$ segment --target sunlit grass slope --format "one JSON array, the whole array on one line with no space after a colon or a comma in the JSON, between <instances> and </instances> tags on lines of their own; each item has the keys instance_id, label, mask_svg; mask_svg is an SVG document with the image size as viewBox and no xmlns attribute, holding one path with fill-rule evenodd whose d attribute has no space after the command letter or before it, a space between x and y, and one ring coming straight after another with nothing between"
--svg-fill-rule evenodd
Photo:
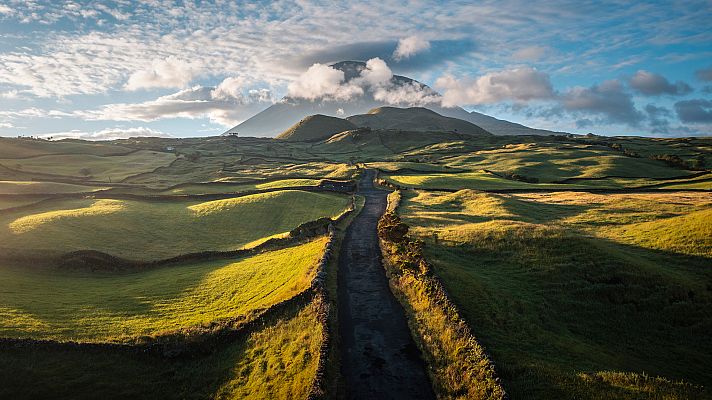
<instances>
[{"instance_id":1,"label":"sunlit grass slope","mask_svg":"<svg viewBox=\"0 0 712 400\"><path fill-rule=\"evenodd\" d=\"M571 398L588 399L611 398L705 398L711 394L693 385L712 386L712 375L706 366L712 365L712 273L708 251L709 200L704 193L601 196L578 193L507 196L462 191L457 193L425 193L407 198L400 210L415 234L425 240L426 255L474 331L491 356L511 398ZM634 239L611 233L618 229L634 231ZM678 225L667 230L667 224Z\"/></svg>"},{"instance_id":2,"label":"sunlit grass slope","mask_svg":"<svg viewBox=\"0 0 712 400\"><path fill-rule=\"evenodd\" d=\"M573 187L569 185L538 183L537 184L517 181L507 179L482 171L472 171L474 172L450 173L439 173L396 175L384 177L387 180L398 185L408 187L428 189L439 189L454 190L466 188L485 190L511 189L534 188L550 188Z\"/></svg>"},{"instance_id":3,"label":"sunlit grass slope","mask_svg":"<svg viewBox=\"0 0 712 400\"><path fill-rule=\"evenodd\" d=\"M317 179L283 179L263 182L251 183L219 184L187 185L171 189L168 193L175 194L191 194L244 192L254 190L258 190L284 188L299 186L318 186L321 180Z\"/></svg>"},{"instance_id":4,"label":"sunlit grass slope","mask_svg":"<svg viewBox=\"0 0 712 400\"><path fill-rule=\"evenodd\" d=\"M95 250L131 259L160 259L187 253L209 250L233 250L261 238L288 231L302 223L320 218L338 215L347 207L349 199L343 195L297 191L277 191L267 193L199 203L193 202L150 202L119 200L98 200L88 199L60 201L42 205L38 208L0 215L0 248L37 255L40 251L60 253L76 250Z\"/></svg>"},{"instance_id":5,"label":"sunlit grass slope","mask_svg":"<svg viewBox=\"0 0 712 400\"><path fill-rule=\"evenodd\" d=\"M249 314L291 297L305 289L310 285L315 266L323 251L326 239L319 239L305 244L235 260L222 260L164 267L143 272L119 274L61 272L57 271L34 270L29 266L0 266L0 337L20 337L43 339L102 341L157 334Z\"/></svg>"},{"instance_id":6,"label":"sunlit grass slope","mask_svg":"<svg viewBox=\"0 0 712 400\"><path fill-rule=\"evenodd\" d=\"M168 361L159 357L141 357L124 353L72 350L52 350L37 348L3 348L0 358L0 399L59 399L86 400L99 398L110 399L306 399L319 362L319 348L323 339L322 327L318 320L318 303L311 303L300 309L291 310L276 320L268 321L263 328L205 357L172 359Z\"/></svg>"},{"instance_id":7,"label":"sunlit grass slope","mask_svg":"<svg viewBox=\"0 0 712 400\"><path fill-rule=\"evenodd\" d=\"M447 164L454 167L491 170L501 173L517 174L538 179L542 182L550 182L568 178L594 178L607 176L661 178L667 178L687 175L689 171L669 167L662 162L645 158L628 157L610 149L588 146L540 144L528 143L507 145L496 149L479 151L464 155L448 158Z\"/></svg>"},{"instance_id":8,"label":"sunlit grass slope","mask_svg":"<svg viewBox=\"0 0 712 400\"><path fill-rule=\"evenodd\" d=\"M136 174L150 172L159 167L167 166L177 157L171 153L142 150L125 155L107 156L100 156L89 154L49 155L20 159L0 159L0 164L27 173L37 173L68 176L78 178L90 178L104 182L115 182Z\"/></svg>"}]
</instances>

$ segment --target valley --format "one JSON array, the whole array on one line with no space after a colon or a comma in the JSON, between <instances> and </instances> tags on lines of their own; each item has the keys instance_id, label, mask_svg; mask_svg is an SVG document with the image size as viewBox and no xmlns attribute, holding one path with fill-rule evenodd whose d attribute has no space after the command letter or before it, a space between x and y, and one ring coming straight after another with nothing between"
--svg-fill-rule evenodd
<instances>
[{"instance_id":1,"label":"valley","mask_svg":"<svg viewBox=\"0 0 712 400\"><path fill-rule=\"evenodd\" d=\"M274 139L230 135L202 138L137 138L98 142L0 137L0 374L2 398L362 398L390 393L390 398L574 398L677 399L709 398L712 331L712 196L712 141L708 138L659 139L586 135L495 135L467 121L454 121L428 109L377 109L352 118L309 116Z\"/></svg>"}]
</instances>

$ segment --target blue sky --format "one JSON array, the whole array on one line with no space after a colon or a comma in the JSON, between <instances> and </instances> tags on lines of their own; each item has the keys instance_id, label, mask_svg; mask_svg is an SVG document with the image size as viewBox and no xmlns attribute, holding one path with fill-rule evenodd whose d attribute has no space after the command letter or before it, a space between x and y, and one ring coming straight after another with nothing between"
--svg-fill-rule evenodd
<instances>
[{"instance_id":1,"label":"blue sky","mask_svg":"<svg viewBox=\"0 0 712 400\"><path fill-rule=\"evenodd\" d=\"M383 0L334 5L329 2L291 1L260 2L129 0L99 2L65 1L0 0L0 136L34 135L62 137L107 138L142 135L201 136L219 134L287 95L300 96L296 88L331 91L333 82L319 81L329 70L312 69L314 64L350 59L379 59L386 72L409 76L435 88L443 95L439 101L539 128L584 133L667 136L712 135L712 1L658 2L599 1L488 1L394 2ZM400 96L401 105L420 105L421 98Z\"/></svg>"}]
</instances>

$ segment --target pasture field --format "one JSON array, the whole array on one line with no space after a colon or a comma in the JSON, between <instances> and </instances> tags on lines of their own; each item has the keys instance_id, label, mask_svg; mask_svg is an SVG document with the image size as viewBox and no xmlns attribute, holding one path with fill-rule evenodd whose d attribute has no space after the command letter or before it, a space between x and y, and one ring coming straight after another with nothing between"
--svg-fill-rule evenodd
<instances>
[{"instance_id":1,"label":"pasture field","mask_svg":"<svg viewBox=\"0 0 712 400\"><path fill-rule=\"evenodd\" d=\"M80 193L97 191L105 189L107 187L87 186L54 182L24 181L0 181L0 195L7 194L43 194L66 193Z\"/></svg>"},{"instance_id":2,"label":"pasture field","mask_svg":"<svg viewBox=\"0 0 712 400\"><path fill-rule=\"evenodd\" d=\"M296 186L318 186L322 180L316 179L283 179L260 182L241 183L217 182L213 182L213 184L202 184L185 185L172 189L166 191L166 193L175 194L198 194L243 192L257 190L295 187Z\"/></svg>"},{"instance_id":3,"label":"pasture field","mask_svg":"<svg viewBox=\"0 0 712 400\"><path fill-rule=\"evenodd\" d=\"M120 155L129 153L135 150L130 148L111 143L94 142L74 140L51 141L26 139L16 139L0 137L0 158L7 159L16 159L34 157L43 155L58 154L88 154L102 156Z\"/></svg>"},{"instance_id":4,"label":"pasture field","mask_svg":"<svg viewBox=\"0 0 712 400\"><path fill-rule=\"evenodd\" d=\"M412 188L436 189L451 190L458 190L464 188L477 188L483 190L489 190L539 188L547 189L566 188L573 186L560 184L540 184L516 181L503 178L484 171L475 171L473 172L451 173L407 174L409 175L395 175L383 176L386 180L397 185Z\"/></svg>"},{"instance_id":5,"label":"pasture field","mask_svg":"<svg viewBox=\"0 0 712 400\"><path fill-rule=\"evenodd\" d=\"M517 174L523 176L537 179L541 182L553 182L564 179L576 178L621 177L668 178L688 175L687 171L672 168L659 161L643 158L628 157L610 149L587 146L534 144L509 145L493 150L484 150L447 159L447 165L460 168L471 168L492 170L499 173Z\"/></svg>"},{"instance_id":6,"label":"pasture field","mask_svg":"<svg viewBox=\"0 0 712 400\"><path fill-rule=\"evenodd\" d=\"M425 254L479 340L491 355L506 391L514 398L702 398L710 394L699 386L710 387L712 376L706 366L711 364L712 293L710 289L710 222L711 201L707 193L690 193L595 195L584 193L541 193L498 195L464 190L456 193L422 192L407 195L399 210L414 235L425 241Z\"/></svg>"},{"instance_id":7,"label":"pasture field","mask_svg":"<svg viewBox=\"0 0 712 400\"><path fill-rule=\"evenodd\" d=\"M175 154L142 150L123 155L107 156L99 156L91 154L77 154L43 155L29 158L17 159L0 159L0 165L26 173L57 175L79 179L89 179L104 182L118 182L130 176L150 172L157 168L167 166L176 159Z\"/></svg>"},{"instance_id":8,"label":"pasture field","mask_svg":"<svg viewBox=\"0 0 712 400\"><path fill-rule=\"evenodd\" d=\"M317 369L328 336L325 384L330 395L344 393L338 311L342 295L336 277L337 257L327 263L328 316L322 293L312 287L328 239L319 236L232 258L177 262L158 267L101 269L56 262L58 257L77 250L92 250L135 261L154 261L191 253L249 248L286 233L303 223L340 215L350 206L351 194L295 189L319 185L324 179L356 180L364 169L379 169L381 179L406 188L398 213L410 227L410 235L422 241L424 258L434 267L421 280L417 273L398 275L410 295L399 297L411 321L411 333L441 352L424 358L456 397L482 389L503 388L511 398L666 399L712 398L712 269L711 139L707 138L663 139L585 136L470 136L449 132L413 132L398 130L351 130L314 143L255 138L137 138L100 142L0 139L0 383L0 398L165 398L169 399L306 398L318 374ZM238 326L240 334L190 357L116 350L107 344L129 347L171 339L179 347ZM336 226L332 254L337 254L353 215ZM433 282L441 282L452 302L430 296ZM357 209L371 206L357 195Z\"/></svg>"},{"instance_id":9,"label":"pasture field","mask_svg":"<svg viewBox=\"0 0 712 400\"><path fill-rule=\"evenodd\" d=\"M159 357L143 356L107 351L83 351L79 349L3 348L0 360L0 375L4 378L0 389L0 398L27 399L47 398L58 399L157 399L238 399L242 398L287 399L306 399L319 362L319 349L323 339L322 325L318 321L319 299L302 307L293 307L282 316L265 321L264 327L250 333L245 337L225 345L209 355L168 361Z\"/></svg>"},{"instance_id":10,"label":"pasture field","mask_svg":"<svg viewBox=\"0 0 712 400\"><path fill-rule=\"evenodd\" d=\"M258 239L290 231L302 223L325 217L335 217L345 210L350 200L348 196L336 194L286 190L204 202L188 201L173 201L159 202L109 199L69 199L43 203L34 208L0 214L0 249L17 254L42 254L53 255L79 250L94 250L129 259L140 260L162 259L189 253L211 250L222 251L235 250Z\"/></svg>"},{"instance_id":11,"label":"pasture field","mask_svg":"<svg viewBox=\"0 0 712 400\"><path fill-rule=\"evenodd\" d=\"M4 283L0 293L0 337L88 341L92 342L120 341L141 336L153 336L239 317L249 320L266 307L292 297L310 286L316 264L324 250L325 238L296 246L237 259L189 263L128 273L67 272L52 270L34 270L29 266L0 266L0 280Z\"/></svg>"}]
</instances>

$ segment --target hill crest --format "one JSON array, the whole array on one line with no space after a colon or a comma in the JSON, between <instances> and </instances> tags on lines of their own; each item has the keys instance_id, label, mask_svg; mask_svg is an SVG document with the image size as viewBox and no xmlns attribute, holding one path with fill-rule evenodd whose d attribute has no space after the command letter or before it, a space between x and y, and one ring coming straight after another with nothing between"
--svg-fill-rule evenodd
<instances>
[{"instance_id":1,"label":"hill crest","mask_svg":"<svg viewBox=\"0 0 712 400\"><path fill-rule=\"evenodd\" d=\"M277 139L292 141L318 141L327 139L335 134L348 130L357 129L357 126L346 120L341 118L323 115L324 114L315 114L304 118L277 136Z\"/></svg>"}]
</instances>

